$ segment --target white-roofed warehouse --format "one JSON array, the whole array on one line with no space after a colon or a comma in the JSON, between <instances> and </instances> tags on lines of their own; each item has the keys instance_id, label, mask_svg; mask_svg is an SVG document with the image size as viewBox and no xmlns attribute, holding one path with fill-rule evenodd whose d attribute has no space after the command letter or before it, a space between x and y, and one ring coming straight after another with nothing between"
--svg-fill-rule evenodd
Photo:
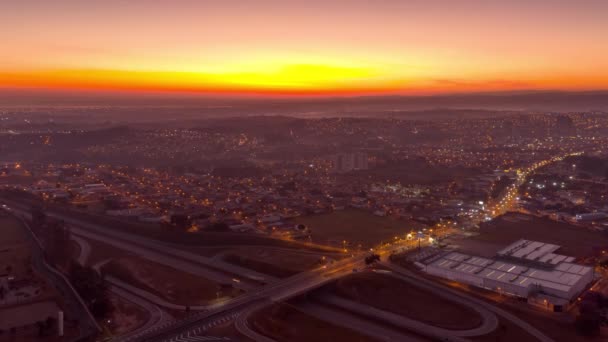
<instances>
[{"instance_id":1,"label":"white-roofed warehouse","mask_svg":"<svg viewBox=\"0 0 608 342\"><path fill-rule=\"evenodd\" d=\"M593 268L572 263L574 258L552 253L560 246L525 240L520 240L497 253L499 255L493 259L474 256L457 252L450 252L432 260L425 268L427 273L441 277L521 297L542 296L544 303L550 302L552 306L559 307L565 306L576 298L593 280Z\"/></svg>"}]
</instances>

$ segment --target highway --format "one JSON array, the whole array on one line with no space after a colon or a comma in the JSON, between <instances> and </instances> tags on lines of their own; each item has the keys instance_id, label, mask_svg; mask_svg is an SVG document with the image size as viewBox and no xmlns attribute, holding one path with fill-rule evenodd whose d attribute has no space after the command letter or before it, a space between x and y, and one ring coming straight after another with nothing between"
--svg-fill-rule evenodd
<instances>
[{"instance_id":1,"label":"highway","mask_svg":"<svg viewBox=\"0 0 608 342\"><path fill-rule=\"evenodd\" d=\"M172 320L171 316L157 306L121 288L114 286L110 286L109 290L116 295L128 301L145 309L149 314L148 321L138 328L125 334L115 337L123 341L137 338L142 333L147 331L156 326L159 326Z\"/></svg>"},{"instance_id":2,"label":"highway","mask_svg":"<svg viewBox=\"0 0 608 342\"><path fill-rule=\"evenodd\" d=\"M492 312L501 317L510 321L535 337L542 342L553 342L553 340L534 327L518 317L498 307L482 300L471 296L438 283L429 280L401 267L394 264L382 262L381 264L391 270L393 275L416 286L422 286L436 293L451 293L453 299L459 301L463 298L469 302L474 303Z\"/></svg>"},{"instance_id":3,"label":"highway","mask_svg":"<svg viewBox=\"0 0 608 342\"><path fill-rule=\"evenodd\" d=\"M66 277L45 260L45 254L41 243L31 229L28 223L21 217L17 216L26 228L31 241L32 249L32 268L41 274L52 283L65 300L66 308L66 319L77 320L79 329L79 336L73 340L84 340L101 332L101 328L80 296Z\"/></svg>"},{"instance_id":4,"label":"highway","mask_svg":"<svg viewBox=\"0 0 608 342\"><path fill-rule=\"evenodd\" d=\"M79 246L80 251L78 257L76 261L81 265L85 266L91 251L91 247L89 243L84 239L80 237L73 234L71 234L71 239L75 241Z\"/></svg>"},{"instance_id":5,"label":"highway","mask_svg":"<svg viewBox=\"0 0 608 342\"><path fill-rule=\"evenodd\" d=\"M51 213L51 216L55 216L77 227L72 230L77 235L100 240L120 248L138 252L150 259L167 265L167 259L182 260L178 263L171 261L171 266L183 270L188 269L191 273L198 272L201 276L221 279L214 269L224 270L239 275L244 279L263 278L268 285L256 288L252 286L247 293L232 300L220 303L214 307L191 316L186 319L142 332L138 335L137 340L146 341L174 341L186 337L196 336L199 331L211 321L222 319L227 316L238 316L237 323L245 335L251 334L246 323L248 314L271 303L284 301L312 290L350 273L353 269L365 267L365 254L361 253L316 269L298 274L286 279L271 279L267 276L217 260L174 249L160 242L126 233L109 230L94 224ZM564 157L557 157L550 160L536 163L527 169L519 170L516 182L509 187L505 195L483 214L471 219L481 221L498 215L510 209L516 202L517 188L531 172L553 161L560 160ZM539 331L525 322L503 310L477 299L471 297L466 299L489 311L513 322L544 342L552 341ZM464 297L454 291L433 283L410 272L397 268L393 265L383 264L405 280L413 278L421 282L434 291L449 291L457 296ZM395 251L414 247L418 241L401 241L394 244L388 244L373 250L383 258ZM477 333L490 330L496 321L484 313L487 323ZM456 341L461 337L452 334L450 338ZM426 330L426 335L434 333Z\"/></svg>"},{"instance_id":6,"label":"highway","mask_svg":"<svg viewBox=\"0 0 608 342\"><path fill-rule=\"evenodd\" d=\"M364 256L361 254L328 266L324 269L318 269L313 271L305 272L255 291L230 304L224 310L242 310L263 298L262 302L271 302L285 300L307 292L324 284L352 272L352 269L364 266ZM565 156L538 162L525 169L517 170L518 174L516 181L509 188L505 195L497 201L497 204L482 215L472 218L473 220L484 221L487 216L495 217L512 208L516 202L517 188L524 182L526 177L539 168L556 161L562 160ZM149 339L154 341L170 341L170 337L182 334L189 331L205 320L202 316L199 322L187 322L169 329L164 333ZM545 342L552 341L539 331L523 321L503 310L492 306L491 311L514 322L531 333L541 341ZM394 251L404 249L403 245L396 244L394 245L386 245L376 249L375 252L383 257L387 256ZM479 301L474 301L479 305L489 309L487 303ZM247 314L241 314L239 320L246 320ZM245 313L251 312L247 309ZM410 241L409 249L412 246Z\"/></svg>"},{"instance_id":7,"label":"highway","mask_svg":"<svg viewBox=\"0 0 608 342\"><path fill-rule=\"evenodd\" d=\"M266 283L279 280L273 277L221 261L172 248L160 242L127 233L118 232L88 223L86 229L61 215L57 216L50 212L49 216L64 220L68 224L73 236L99 241L141 256L146 259L220 283L231 284L236 288L247 291L259 286L260 282ZM13 207L14 211L26 217L31 217L26 208ZM236 277L239 281L235 282Z\"/></svg>"},{"instance_id":8,"label":"highway","mask_svg":"<svg viewBox=\"0 0 608 342\"><path fill-rule=\"evenodd\" d=\"M102 225L92 223L70 217L66 215L49 210L45 213L50 217L62 220L69 225L72 233L116 246L118 248L132 251L136 254L149 255L164 255L165 258L172 257L204 266L208 269L213 269L238 276L243 280L251 279L266 283L278 280L276 278L245 268L229 263L179 249L177 245L164 243L160 241L133 234L106 228ZM6 201L10 203L14 211L29 217L29 212L30 208L26 208L21 204L11 201ZM231 276L228 282L231 282ZM147 253L143 251L147 249Z\"/></svg>"},{"instance_id":9,"label":"highway","mask_svg":"<svg viewBox=\"0 0 608 342\"><path fill-rule=\"evenodd\" d=\"M339 309L335 309L327 306L314 303L303 303L297 305L297 309L309 315L336 325L350 329L363 335L368 336L380 341L409 341L416 342L429 341L429 339L421 337L405 331L392 328L378 323L374 320L366 319L354 314Z\"/></svg>"}]
</instances>

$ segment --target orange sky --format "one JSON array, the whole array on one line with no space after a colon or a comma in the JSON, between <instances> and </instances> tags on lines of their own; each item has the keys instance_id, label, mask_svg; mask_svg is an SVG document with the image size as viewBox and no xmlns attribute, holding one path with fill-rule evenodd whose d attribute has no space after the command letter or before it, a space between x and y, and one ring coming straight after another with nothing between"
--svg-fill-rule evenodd
<instances>
[{"instance_id":1,"label":"orange sky","mask_svg":"<svg viewBox=\"0 0 608 342\"><path fill-rule=\"evenodd\" d=\"M608 10L608 1L594 0L567 1L563 0L428 0L242 1L227 0L171 1L43 1L22 0L4 3L0 12L0 87L9 88L85 89L250 94L328 95L345 94L398 94L543 89L577 90L608 89L608 22L604 17Z\"/></svg>"}]
</instances>

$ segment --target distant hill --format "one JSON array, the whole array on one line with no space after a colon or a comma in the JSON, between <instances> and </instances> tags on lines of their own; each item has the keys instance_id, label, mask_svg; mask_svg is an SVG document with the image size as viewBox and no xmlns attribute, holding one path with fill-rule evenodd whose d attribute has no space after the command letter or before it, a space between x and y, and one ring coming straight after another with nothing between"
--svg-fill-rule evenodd
<instances>
[{"instance_id":1,"label":"distant hill","mask_svg":"<svg viewBox=\"0 0 608 342\"><path fill-rule=\"evenodd\" d=\"M427 115L438 115L445 111L437 108L454 109L508 111L554 111L559 112L582 111L608 111L608 91L591 91L579 92L557 91L535 91L479 93L419 96L380 96L317 98L263 98L213 97L206 95L130 94L125 93L115 94L106 93L100 94L69 92L53 92L14 90L5 89L0 91L0 103L4 106L104 106L131 107L123 114L133 118L142 117L168 118L166 114L171 113L170 118L175 120L180 116L185 119L197 119L203 117L267 115L278 115L308 117L345 116L408 115L412 112Z\"/></svg>"}]
</instances>

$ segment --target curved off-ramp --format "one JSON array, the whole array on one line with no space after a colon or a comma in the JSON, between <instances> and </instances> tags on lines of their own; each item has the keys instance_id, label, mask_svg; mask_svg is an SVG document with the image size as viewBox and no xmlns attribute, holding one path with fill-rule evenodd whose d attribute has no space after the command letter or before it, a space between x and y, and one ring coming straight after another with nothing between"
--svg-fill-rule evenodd
<instances>
[{"instance_id":1,"label":"curved off-ramp","mask_svg":"<svg viewBox=\"0 0 608 342\"><path fill-rule=\"evenodd\" d=\"M480 306L508 320L521 328L540 341L545 342L555 342L542 332L518 317L496 306L479 299L457 291L429 280L421 277L399 266L389 263L381 262L382 265L392 270L390 274L418 286L423 286L434 291L436 293L446 293L448 292L458 297L463 298Z\"/></svg>"},{"instance_id":2,"label":"curved off-ramp","mask_svg":"<svg viewBox=\"0 0 608 342\"><path fill-rule=\"evenodd\" d=\"M331 305L352 313L374 320L380 320L396 327L411 331L420 335L443 341L456 341L461 342L465 341L464 337L471 337L485 335L495 330L498 326L498 320L492 312L487 312L487 316L482 316L482 324L478 327L466 330L454 330L441 328L383 310L378 309L372 306L348 300L335 296L327 296L322 298L322 303Z\"/></svg>"},{"instance_id":3,"label":"curved off-ramp","mask_svg":"<svg viewBox=\"0 0 608 342\"><path fill-rule=\"evenodd\" d=\"M91 247L88 241L79 236L77 236L73 234L71 234L71 239L77 243L80 249L80 252L77 258L77 262L81 265L84 266L86 263L90 255L91 251Z\"/></svg>"},{"instance_id":4,"label":"curved off-ramp","mask_svg":"<svg viewBox=\"0 0 608 342\"><path fill-rule=\"evenodd\" d=\"M128 301L145 309L149 314L149 320L136 329L116 337L115 339L121 341L126 341L134 339L152 328L163 324L173 319L169 314L165 312L157 306L122 289L111 285L110 291L115 294Z\"/></svg>"},{"instance_id":5,"label":"curved off-ramp","mask_svg":"<svg viewBox=\"0 0 608 342\"><path fill-rule=\"evenodd\" d=\"M240 333L253 340L257 342L276 342L275 340L264 335L258 333L253 329L250 328L248 321L249 316L256 311L270 304L270 303L265 302L260 304L252 306L241 312L239 314L236 319L235 323L235 327Z\"/></svg>"}]
</instances>

